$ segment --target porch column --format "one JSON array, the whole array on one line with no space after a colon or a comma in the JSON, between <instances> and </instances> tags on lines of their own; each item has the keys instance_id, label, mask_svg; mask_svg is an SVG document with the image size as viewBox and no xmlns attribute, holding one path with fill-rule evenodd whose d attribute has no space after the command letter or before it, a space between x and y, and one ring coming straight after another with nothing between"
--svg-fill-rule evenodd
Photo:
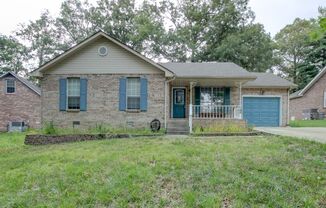
<instances>
[{"instance_id":1,"label":"porch column","mask_svg":"<svg viewBox=\"0 0 326 208\"><path fill-rule=\"evenodd\" d=\"M242 116L243 112L242 99L242 82L240 82L239 87L239 99L240 113L240 119L244 118Z\"/></svg>"},{"instance_id":2,"label":"porch column","mask_svg":"<svg viewBox=\"0 0 326 208\"><path fill-rule=\"evenodd\" d=\"M193 103L192 105L193 99L193 87L194 87L196 83L194 82L190 82L190 97L189 112L189 132L192 133L192 128L193 112Z\"/></svg>"}]
</instances>

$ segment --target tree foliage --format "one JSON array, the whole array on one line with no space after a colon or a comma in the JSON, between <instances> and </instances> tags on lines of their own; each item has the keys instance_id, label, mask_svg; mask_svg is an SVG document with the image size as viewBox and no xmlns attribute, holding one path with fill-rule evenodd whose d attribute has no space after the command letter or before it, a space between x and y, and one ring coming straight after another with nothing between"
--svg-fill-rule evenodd
<instances>
[{"instance_id":1,"label":"tree foliage","mask_svg":"<svg viewBox=\"0 0 326 208\"><path fill-rule=\"evenodd\" d=\"M311 37L309 46L310 46L306 51L306 56L303 62L299 67L298 74L298 83L299 89L301 89L305 87L318 73L321 70L326 66L326 24L325 19L326 21L325 15L326 13L320 13L322 14L319 19L319 25L315 30L311 32Z\"/></svg>"},{"instance_id":2,"label":"tree foliage","mask_svg":"<svg viewBox=\"0 0 326 208\"><path fill-rule=\"evenodd\" d=\"M260 24L252 24L242 28L241 32L232 34L225 38L221 43L212 53L218 61L231 61L238 64L251 71L260 72L264 72L269 69L274 65L275 61L272 57L273 57L273 50L274 46L270 36L266 34L262 25Z\"/></svg>"},{"instance_id":3,"label":"tree foliage","mask_svg":"<svg viewBox=\"0 0 326 208\"><path fill-rule=\"evenodd\" d=\"M28 52L36 62L38 67L40 66L53 57L63 52L68 46L64 42L63 35L60 30L57 30L54 19L50 15L48 11L42 13L40 18L34 21L30 21L28 25L21 24L16 34L19 38L28 43L26 47L27 47Z\"/></svg>"},{"instance_id":4,"label":"tree foliage","mask_svg":"<svg viewBox=\"0 0 326 208\"><path fill-rule=\"evenodd\" d=\"M306 78L305 72L311 76L324 64L317 60L323 59L324 43L324 35L326 24L325 20L326 8L320 8L319 27L316 20L306 20L296 19L293 24L287 26L278 33L275 38L275 43L261 24L254 23L254 14L248 5L248 0L160 0L156 1L146 0L141 1L131 0L99 0L94 5L85 0L65 0L61 5L59 15L53 18L48 11L43 12L38 19L22 25L17 29L16 38L25 44L23 45L17 41L11 40L21 51L25 51L29 56L27 61L21 58L17 61L7 58L7 64L1 65L15 69L21 68L18 64L35 63L29 66L29 70L40 66L47 61L88 37L99 30L103 31L147 56L156 60L204 62L209 61L231 61L236 63L250 71L263 72L272 68L298 83ZM320 65L316 69L309 65ZM10 50L1 53L11 54Z\"/></svg>"},{"instance_id":5,"label":"tree foliage","mask_svg":"<svg viewBox=\"0 0 326 208\"><path fill-rule=\"evenodd\" d=\"M13 71L17 73L21 72L25 72L26 74L26 69L24 66L24 62L27 61L28 57L27 51L26 47L22 44L18 42L18 40L13 37L8 37L0 34L0 74L5 73L3 72Z\"/></svg>"},{"instance_id":6,"label":"tree foliage","mask_svg":"<svg viewBox=\"0 0 326 208\"><path fill-rule=\"evenodd\" d=\"M313 30L315 26L313 21L296 18L293 23L283 28L280 32L276 34L275 38L277 47L277 54L281 62L278 69L284 73L291 78L294 83L298 83L297 76L298 78L298 69L305 59L307 51L309 48L309 41L310 37L309 35Z\"/></svg>"}]
</instances>

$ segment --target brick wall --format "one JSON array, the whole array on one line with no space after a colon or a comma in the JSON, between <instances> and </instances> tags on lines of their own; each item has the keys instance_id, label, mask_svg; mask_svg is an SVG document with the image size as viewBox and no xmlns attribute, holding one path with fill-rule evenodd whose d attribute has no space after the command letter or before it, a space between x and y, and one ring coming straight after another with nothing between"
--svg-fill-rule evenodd
<instances>
[{"instance_id":1,"label":"brick wall","mask_svg":"<svg viewBox=\"0 0 326 208\"><path fill-rule=\"evenodd\" d=\"M326 89L326 74L324 74L304 95L303 97L296 98L290 100L290 117L295 117L295 119L303 119L302 111L305 109L317 108L320 112L322 112L326 113L326 107L325 109L323 105L324 99L324 92Z\"/></svg>"},{"instance_id":2,"label":"brick wall","mask_svg":"<svg viewBox=\"0 0 326 208\"><path fill-rule=\"evenodd\" d=\"M101 74L97 75L72 75L75 77L88 78L87 107L87 111L79 112L73 112L59 111L59 79L68 77L71 75L46 75L41 79L42 93L42 123L53 121L56 126L71 128L73 121L80 121L80 128L94 127L97 124L101 123L115 127L134 127L138 128L145 127L149 127L150 122L154 119L160 119L162 127L164 124L164 83L165 79L164 75L157 74L145 75L148 80L148 108L146 112L131 112L119 111L119 79L122 75L128 77L128 75L106 74Z\"/></svg>"},{"instance_id":3,"label":"brick wall","mask_svg":"<svg viewBox=\"0 0 326 208\"><path fill-rule=\"evenodd\" d=\"M15 94L6 94L6 78L0 79L0 104L1 108L0 113L0 131L7 131L7 126L10 121L26 122L29 127L34 128L40 128L40 117L41 101L40 96L18 80L12 77L7 78L15 79L16 89Z\"/></svg>"}]
</instances>

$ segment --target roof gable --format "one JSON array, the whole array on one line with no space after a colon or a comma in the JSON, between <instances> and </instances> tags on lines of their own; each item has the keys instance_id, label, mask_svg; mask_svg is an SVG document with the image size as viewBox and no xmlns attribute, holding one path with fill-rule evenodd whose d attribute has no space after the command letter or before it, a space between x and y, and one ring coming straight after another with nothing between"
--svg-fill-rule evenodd
<instances>
[{"instance_id":1,"label":"roof gable","mask_svg":"<svg viewBox=\"0 0 326 208\"><path fill-rule=\"evenodd\" d=\"M118 47L130 53L140 60L152 66L156 69L161 71L165 73L165 76L169 77L173 77L175 75L171 71L162 66L147 58L138 52L114 38L101 31L100 31L91 36L75 46L71 48L62 54L58 56L51 60L32 72L31 73L32 76L42 76L42 73L50 69L54 66L61 63L63 61L75 54L87 47L95 41L101 38L104 38L111 42Z\"/></svg>"},{"instance_id":2,"label":"roof gable","mask_svg":"<svg viewBox=\"0 0 326 208\"><path fill-rule=\"evenodd\" d=\"M306 86L306 87L301 90L298 91L292 94L291 94L290 98L292 99L296 98L301 97L315 84L319 81L318 80L326 74L326 67L325 67L309 82Z\"/></svg>"},{"instance_id":3,"label":"roof gable","mask_svg":"<svg viewBox=\"0 0 326 208\"><path fill-rule=\"evenodd\" d=\"M41 91L40 88L35 85L31 82L23 78L12 72L8 72L0 76L0 79L2 79L8 76L11 76L15 78L25 85L26 86L36 93L36 94L41 95Z\"/></svg>"}]
</instances>

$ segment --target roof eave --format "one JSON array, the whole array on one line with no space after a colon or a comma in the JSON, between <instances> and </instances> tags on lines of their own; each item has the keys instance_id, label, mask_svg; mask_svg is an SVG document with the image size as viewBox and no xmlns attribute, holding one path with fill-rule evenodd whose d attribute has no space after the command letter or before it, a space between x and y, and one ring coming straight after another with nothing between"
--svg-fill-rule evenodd
<instances>
[{"instance_id":1,"label":"roof eave","mask_svg":"<svg viewBox=\"0 0 326 208\"><path fill-rule=\"evenodd\" d=\"M293 87L289 86L276 86L264 85L260 85L250 86L250 85L248 86L244 85L243 88L267 88L282 89L290 89Z\"/></svg>"},{"instance_id":2,"label":"roof eave","mask_svg":"<svg viewBox=\"0 0 326 208\"><path fill-rule=\"evenodd\" d=\"M251 81L249 80L254 80L258 77L222 77L218 76L220 77L208 76L180 76L176 75L176 78L183 79L235 79L248 80Z\"/></svg>"}]
</instances>

